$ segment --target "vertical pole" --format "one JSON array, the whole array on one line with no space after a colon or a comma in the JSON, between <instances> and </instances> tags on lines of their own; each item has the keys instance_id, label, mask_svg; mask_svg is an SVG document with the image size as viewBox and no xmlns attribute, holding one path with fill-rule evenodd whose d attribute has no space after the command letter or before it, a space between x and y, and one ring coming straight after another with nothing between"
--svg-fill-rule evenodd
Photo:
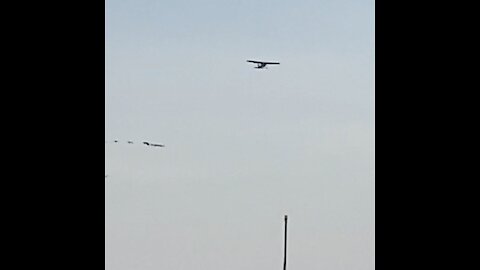
<instances>
[{"instance_id":1,"label":"vertical pole","mask_svg":"<svg viewBox=\"0 0 480 270\"><path fill-rule=\"evenodd\" d=\"M284 244L284 265L283 270L286 270L287 260L287 225L288 217L289 216L285 215L285 227Z\"/></svg>"}]
</instances>

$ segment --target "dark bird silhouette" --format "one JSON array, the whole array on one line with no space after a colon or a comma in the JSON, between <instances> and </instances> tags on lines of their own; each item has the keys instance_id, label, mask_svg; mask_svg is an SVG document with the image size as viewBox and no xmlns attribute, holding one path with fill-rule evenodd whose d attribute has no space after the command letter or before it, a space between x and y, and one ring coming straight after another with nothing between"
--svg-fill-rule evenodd
<instances>
[{"instance_id":1,"label":"dark bird silhouette","mask_svg":"<svg viewBox=\"0 0 480 270\"><path fill-rule=\"evenodd\" d=\"M151 144L151 146L156 147L165 147L165 145L159 144Z\"/></svg>"},{"instance_id":2,"label":"dark bird silhouette","mask_svg":"<svg viewBox=\"0 0 480 270\"><path fill-rule=\"evenodd\" d=\"M165 147L165 145L152 143L147 142L144 142L142 143L148 146L155 147Z\"/></svg>"}]
</instances>

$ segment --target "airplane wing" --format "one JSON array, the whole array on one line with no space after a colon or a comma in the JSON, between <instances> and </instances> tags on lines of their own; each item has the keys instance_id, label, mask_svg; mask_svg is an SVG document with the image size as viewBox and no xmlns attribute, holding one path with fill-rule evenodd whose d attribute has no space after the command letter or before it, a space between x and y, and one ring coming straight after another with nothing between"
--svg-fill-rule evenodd
<instances>
[{"instance_id":1,"label":"airplane wing","mask_svg":"<svg viewBox=\"0 0 480 270\"><path fill-rule=\"evenodd\" d=\"M281 64L278 62L267 62L257 61L251 60L247 60L247 62L259 64Z\"/></svg>"}]
</instances>

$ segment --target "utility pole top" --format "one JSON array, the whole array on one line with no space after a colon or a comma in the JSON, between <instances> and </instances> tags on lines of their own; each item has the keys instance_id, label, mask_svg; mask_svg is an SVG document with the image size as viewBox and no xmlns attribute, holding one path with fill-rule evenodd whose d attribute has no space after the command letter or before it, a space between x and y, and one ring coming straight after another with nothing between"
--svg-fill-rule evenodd
<instances>
[{"instance_id":1,"label":"utility pole top","mask_svg":"<svg viewBox=\"0 0 480 270\"><path fill-rule=\"evenodd\" d=\"M285 219L285 223L284 246L284 261L283 270L286 270L287 268L287 223L288 217L286 214L284 218Z\"/></svg>"}]
</instances>

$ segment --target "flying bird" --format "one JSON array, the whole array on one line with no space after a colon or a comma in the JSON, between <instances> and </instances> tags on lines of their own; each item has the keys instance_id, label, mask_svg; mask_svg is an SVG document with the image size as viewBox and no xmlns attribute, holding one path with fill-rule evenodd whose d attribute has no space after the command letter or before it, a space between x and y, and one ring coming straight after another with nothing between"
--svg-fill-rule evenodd
<instances>
[{"instance_id":1,"label":"flying bird","mask_svg":"<svg viewBox=\"0 0 480 270\"><path fill-rule=\"evenodd\" d=\"M165 147L165 145L159 144L150 144L150 146L155 147Z\"/></svg>"},{"instance_id":2,"label":"flying bird","mask_svg":"<svg viewBox=\"0 0 480 270\"><path fill-rule=\"evenodd\" d=\"M165 145L152 143L147 142L144 142L142 143L148 146L155 147L165 147Z\"/></svg>"}]
</instances>

